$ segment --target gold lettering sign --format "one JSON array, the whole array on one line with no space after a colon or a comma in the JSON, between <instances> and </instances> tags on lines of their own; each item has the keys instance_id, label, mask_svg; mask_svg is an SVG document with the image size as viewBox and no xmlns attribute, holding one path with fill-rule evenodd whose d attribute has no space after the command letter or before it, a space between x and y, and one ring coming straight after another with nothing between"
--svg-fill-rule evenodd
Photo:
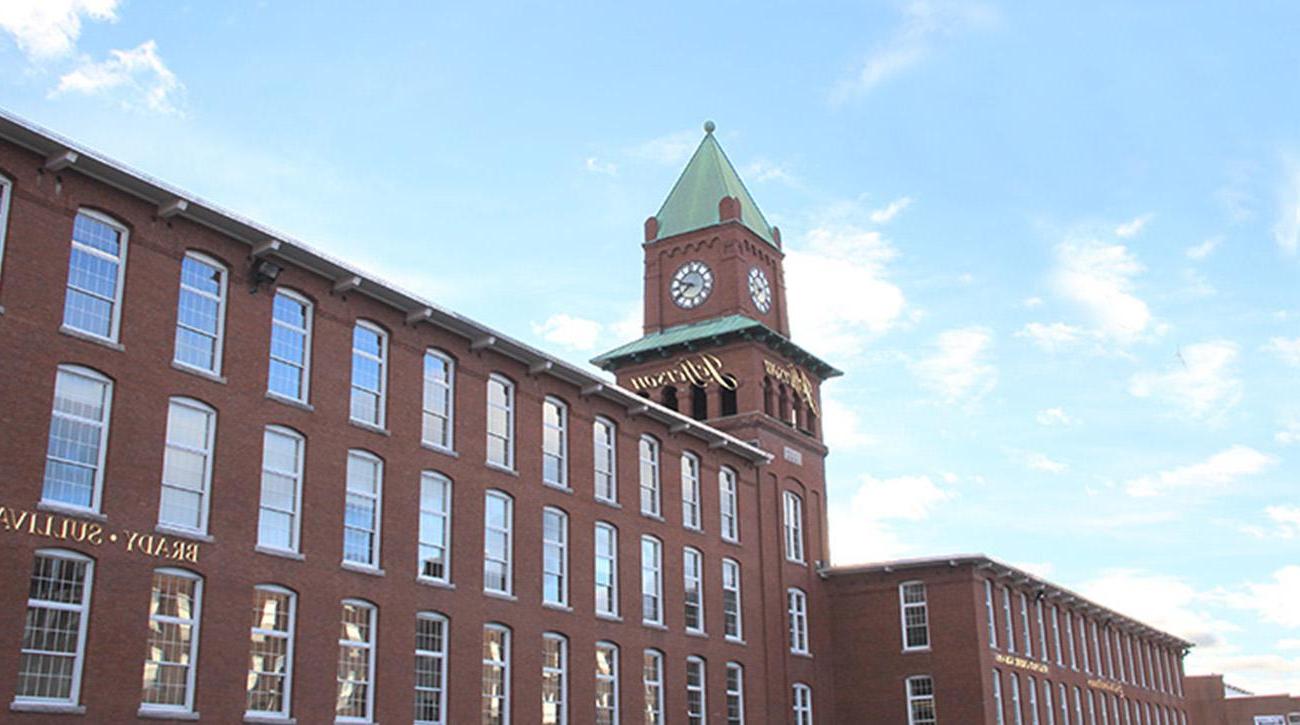
<instances>
[{"instance_id":1,"label":"gold lettering sign","mask_svg":"<svg viewBox=\"0 0 1300 725\"><path fill-rule=\"evenodd\" d=\"M739 386L736 377L723 371L723 365L719 358L710 354L703 354L694 359L684 359L669 368L628 378L632 389L637 391L655 388L675 383L689 384L702 388L714 383L726 390L734 390Z\"/></svg>"},{"instance_id":2,"label":"gold lettering sign","mask_svg":"<svg viewBox=\"0 0 1300 725\"><path fill-rule=\"evenodd\" d=\"M1115 694L1122 697L1125 693L1122 685L1118 683L1101 679L1091 679L1086 682L1090 688L1104 690Z\"/></svg>"},{"instance_id":3,"label":"gold lettering sign","mask_svg":"<svg viewBox=\"0 0 1300 725\"><path fill-rule=\"evenodd\" d=\"M778 381L789 385L806 403L813 414L818 414L811 382L803 370L791 363L783 366L769 360L765 359L764 364L765 373Z\"/></svg>"},{"instance_id":4,"label":"gold lettering sign","mask_svg":"<svg viewBox=\"0 0 1300 725\"><path fill-rule=\"evenodd\" d=\"M125 529L107 533L101 524L69 517L36 511L20 510L0 505L0 530L59 541L69 541L97 547L107 544L123 547L128 552L161 559L198 564L200 543L158 534L143 533Z\"/></svg>"},{"instance_id":5,"label":"gold lettering sign","mask_svg":"<svg viewBox=\"0 0 1300 725\"><path fill-rule=\"evenodd\" d=\"M1042 674L1047 674L1051 671L1048 665L1019 657L1001 654L995 654L994 658L996 662L1009 666Z\"/></svg>"}]
</instances>

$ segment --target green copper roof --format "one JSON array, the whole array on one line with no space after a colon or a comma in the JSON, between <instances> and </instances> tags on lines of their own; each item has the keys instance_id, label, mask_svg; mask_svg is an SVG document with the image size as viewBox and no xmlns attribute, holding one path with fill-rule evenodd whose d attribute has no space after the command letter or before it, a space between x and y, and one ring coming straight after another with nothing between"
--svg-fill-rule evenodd
<instances>
[{"instance_id":1,"label":"green copper roof","mask_svg":"<svg viewBox=\"0 0 1300 725\"><path fill-rule=\"evenodd\" d=\"M656 240L719 224L719 203L723 197L730 196L739 200L741 209L740 222L770 244L776 246L775 236L766 220L712 133L713 126L711 122L705 125L706 134L656 216L658 227Z\"/></svg>"}]
</instances>

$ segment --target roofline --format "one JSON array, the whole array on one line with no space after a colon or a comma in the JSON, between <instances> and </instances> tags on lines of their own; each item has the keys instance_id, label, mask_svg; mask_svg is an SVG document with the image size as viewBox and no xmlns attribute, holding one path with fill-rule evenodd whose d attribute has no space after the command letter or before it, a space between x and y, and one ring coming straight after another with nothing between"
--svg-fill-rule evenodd
<instances>
[{"instance_id":1,"label":"roofline","mask_svg":"<svg viewBox=\"0 0 1300 725\"><path fill-rule=\"evenodd\" d=\"M878 562L824 569L822 573L829 577L876 573L888 573L943 566L954 567L969 566L976 569L988 569L993 571L996 578L1014 580L1020 583L1030 583L1033 588L1043 592L1048 599L1072 603L1076 608L1091 609L1108 615L1108 619L1117 620L1128 628L1185 649L1191 649L1195 644L1120 613L1113 609L1099 604L1079 594L1019 568L1000 562L980 553L969 553Z\"/></svg>"},{"instance_id":2,"label":"roofline","mask_svg":"<svg viewBox=\"0 0 1300 725\"><path fill-rule=\"evenodd\" d=\"M298 266L359 294L363 294L400 312L410 325L426 322L470 341L472 350L488 348L528 366L531 374L546 374L577 386L584 396L593 395L627 407L629 415L647 415L677 432L684 432L708 443L709 447L726 449L760 466L771 461L774 455L713 427L650 401L625 388L392 284L375 275L330 256L301 241L136 170L18 116L0 106L0 137L47 159L44 168L55 172L70 169L158 207L160 216L182 217L250 247L250 257L274 257Z\"/></svg>"}]
</instances>

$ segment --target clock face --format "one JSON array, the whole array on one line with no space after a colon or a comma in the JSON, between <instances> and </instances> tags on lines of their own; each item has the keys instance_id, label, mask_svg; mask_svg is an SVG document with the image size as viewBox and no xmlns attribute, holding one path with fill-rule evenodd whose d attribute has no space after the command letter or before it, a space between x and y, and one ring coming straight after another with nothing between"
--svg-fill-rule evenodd
<instances>
[{"instance_id":1,"label":"clock face","mask_svg":"<svg viewBox=\"0 0 1300 725\"><path fill-rule=\"evenodd\" d=\"M689 261L681 266L673 275L670 287L671 298L678 306L687 309L693 308L704 302L710 294L713 284L713 274L709 267L700 261Z\"/></svg>"},{"instance_id":2,"label":"clock face","mask_svg":"<svg viewBox=\"0 0 1300 725\"><path fill-rule=\"evenodd\" d=\"M771 308L772 295L770 284L764 272L757 267L752 267L748 274L748 286L752 301L760 313L766 314Z\"/></svg>"}]
</instances>

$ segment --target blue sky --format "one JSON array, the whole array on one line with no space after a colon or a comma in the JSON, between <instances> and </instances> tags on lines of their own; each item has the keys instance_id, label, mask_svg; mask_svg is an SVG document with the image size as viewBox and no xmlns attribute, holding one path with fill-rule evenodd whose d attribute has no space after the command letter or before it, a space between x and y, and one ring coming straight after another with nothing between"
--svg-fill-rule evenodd
<instances>
[{"instance_id":1,"label":"blue sky","mask_svg":"<svg viewBox=\"0 0 1300 725\"><path fill-rule=\"evenodd\" d=\"M783 229L794 339L847 372L825 389L833 545L838 562L982 550L1197 642L1189 672L1222 672L1247 689L1300 692L1300 100L1300 9L1289 3L1092 3L1070 7L998 2L668 3L647 7L602 3L406 7L395 3L147 3L113 0L9 0L0 10L0 106L576 362L639 335L642 221L655 212L710 120L767 218Z\"/></svg>"}]
</instances>

